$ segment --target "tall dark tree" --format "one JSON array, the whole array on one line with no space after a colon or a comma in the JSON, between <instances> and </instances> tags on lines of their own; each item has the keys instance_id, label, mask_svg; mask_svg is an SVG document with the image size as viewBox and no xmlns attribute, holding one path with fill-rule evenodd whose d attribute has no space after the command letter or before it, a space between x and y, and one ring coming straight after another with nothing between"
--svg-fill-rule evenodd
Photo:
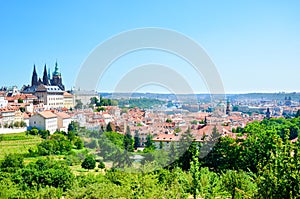
<instances>
[{"instance_id":1,"label":"tall dark tree","mask_svg":"<svg viewBox=\"0 0 300 199\"><path fill-rule=\"evenodd\" d=\"M135 131L134 140L134 147L135 149L139 147L140 147L140 142L139 131L137 130Z\"/></svg>"},{"instance_id":2,"label":"tall dark tree","mask_svg":"<svg viewBox=\"0 0 300 199\"><path fill-rule=\"evenodd\" d=\"M300 117L300 109L299 109L296 114L295 117L297 117L295 118Z\"/></svg>"},{"instance_id":3,"label":"tall dark tree","mask_svg":"<svg viewBox=\"0 0 300 199\"><path fill-rule=\"evenodd\" d=\"M96 107L99 102L98 98L96 97L92 97L90 100L90 104L92 105L96 105Z\"/></svg>"},{"instance_id":4,"label":"tall dark tree","mask_svg":"<svg viewBox=\"0 0 300 199\"><path fill-rule=\"evenodd\" d=\"M133 150L133 141L130 129L129 125L128 127L127 125L126 132L124 139L124 146L125 150L129 151L127 152L132 152Z\"/></svg>"},{"instance_id":5,"label":"tall dark tree","mask_svg":"<svg viewBox=\"0 0 300 199\"><path fill-rule=\"evenodd\" d=\"M190 165L193 156L196 152L197 147L199 147L197 143L194 141L194 137L191 133L191 131L189 127L188 130L184 133L182 135L179 142L179 146L178 149L179 153L178 166L184 170L186 171L190 169Z\"/></svg>"},{"instance_id":6,"label":"tall dark tree","mask_svg":"<svg viewBox=\"0 0 300 199\"><path fill-rule=\"evenodd\" d=\"M153 148L154 149L155 148L153 142L152 137L153 139L152 135L148 134L146 137L146 143L145 144L146 148Z\"/></svg>"},{"instance_id":7,"label":"tall dark tree","mask_svg":"<svg viewBox=\"0 0 300 199\"><path fill-rule=\"evenodd\" d=\"M70 131L77 132L79 129L79 123L74 121L71 121L71 122L68 127L68 133Z\"/></svg>"},{"instance_id":8,"label":"tall dark tree","mask_svg":"<svg viewBox=\"0 0 300 199\"><path fill-rule=\"evenodd\" d=\"M76 100L76 104L74 108L77 109L82 109L83 108L83 104L81 100Z\"/></svg>"},{"instance_id":9,"label":"tall dark tree","mask_svg":"<svg viewBox=\"0 0 300 199\"><path fill-rule=\"evenodd\" d=\"M106 130L108 132L112 132L113 130L113 125L110 121L107 125Z\"/></svg>"}]
</instances>

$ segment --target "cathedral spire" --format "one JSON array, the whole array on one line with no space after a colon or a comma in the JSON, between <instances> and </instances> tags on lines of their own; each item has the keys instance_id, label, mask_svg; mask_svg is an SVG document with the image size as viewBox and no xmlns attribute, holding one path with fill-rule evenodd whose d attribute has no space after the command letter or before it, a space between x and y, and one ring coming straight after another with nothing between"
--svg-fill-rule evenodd
<instances>
[{"instance_id":1,"label":"cathedral spire","mask_svg":"<svg viewBox=\"0 0 300 199\"><path fill-rule=\"evenodd\" d=\"M37 86L38 84L38 79L35 65L34 63L34 68L32 76L31 86Z\"/></svg>"},{"instance_id":2,"label":"cathedral spire","mask_svg":"<svg viewBox=\"0 0 300 199\"><path fill-rule=\"evenodd\" d=\"M53 76L61 76L61 74L60 74L57 61L55 63L55 68L53 74Z\"/></svg>"},{"instance_id":3,"label":"cathedral spire","mask_svg":"<svg viewBox=\"0 0 300 199\"><path fill-rule=\"evenodd\" d=\"M58 66L57 60L55 63L55 67L54 71L52 75L51 84L52 85L58 86L61 90L65 90L65 88L62 82L61 72L60 74Z\"/></svg>"},{"instance_id":4,"label":"cathedral spire","mask_svg":"<svg viewBox=\"0 0 300 199\"><path fill-rule=\"evenodd\" d=\"M48 68L48 78L49 82L51 79L51 75L50 68Z\"/></svg>"},{"instance_id":5,"label":"cathedral spire","mask_svg":"<svg viewBox=\"0 0 300 199\"><path fill-rule=\"evenodd\" d=\"M44 67L43 80L43 84L45 85L49 85L49 81L47 72L46 63Z\"/></svg>"}]
</instances>

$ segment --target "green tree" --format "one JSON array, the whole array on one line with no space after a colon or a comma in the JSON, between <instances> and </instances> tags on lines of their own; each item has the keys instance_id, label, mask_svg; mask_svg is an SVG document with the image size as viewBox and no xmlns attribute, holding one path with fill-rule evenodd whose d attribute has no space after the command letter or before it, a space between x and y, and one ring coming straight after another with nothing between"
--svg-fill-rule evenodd
<instances>
[{"instance_id":1,"label":"green tree","mask_svg":"<svg viewBox=\"0 0 300 199\"><path fill-rule=\"evenodd\" d=\"M169 119L166 119L167 124L168 123L172 123L172 120L168 118Z\"/></svg>"},{"instance_id":2,"label":"green tree","mask_svg":"<svg viewBox=\"0 0 300 199\"><path fill-rule=\"evenodd\" d=\"M96 105L100 102L99 101L97 97L94 97L90 98L90 104L92 105Z\"/></svg>"},{"instance_id":3,"label":"green tree","mask_svg":"<svg viewBox=\"0 0 300 199\"><path fill-rule=\"evenodd\" d=\"M138 130L135 131L134 140L134 147L136 150L139 146L140 148L140 139Z\"/></svg>"},{"instance_id":4,"label":"green tree","mask_svg":"<svg viewBox=\"0 0 300 199\"><path fill-rule=\"evenodd\" d=\"M14 172L20 168L22 168L24 167L23 158L22 156L14 154L8 154L10 155L6 155L3 161L1 162L0 167L2 171L10 172Z\"/></svg>"},{"instance_id":5,"label":"green tree","mask_svg":"<svg viewBox=\"0 0 300 199\"><path fill-rule=\"evenodd\" d=\"M68 125L68 132L73 131L74 132L78 132L79 130L79 123L74 121L70 121L72 122Z\"/></svg>"},{"instance_id":6,"label":"green tree","mask_svg":"<svg viewBox=\"0 0 300 199\"><path fill-rule=\"evenodd\" d=\"M126 134L125 134L123 143L124 145L124 149L128 151L129 152L133 152L133 141L131 133L130 128L128 125L126 129Z\"/></svg>"},{"instance_id":7,"label":"green tree","mask_svg":"<svg viewBox=\"0 0 300 199\"><path fill-rule=\"evenodd\" d=\"M76 149L83 149L84 145L84 144L80 137L76 136L74 140L74 144L76 147Z\"/></svg>"},{"instance_id":8,"label":"green tree","mask_svg":"<svg viewBox=\"0 0 300 199\"><path fill-rule=\"evenodd\" d=\"M180 133L181 132L181 128L177 127L176 127L174 131L176 133Z\"/></svg>"},{"instance_id":9,"label":"green tree","mask_svg":"<svg viewBox=\"0 0 300 199\"><path fill-rule=\"evenodd\" d=\"M176 161L178 157L177 158L178 154L177 156L177 150L175 142L171 142L170 145L169 155L169 159L173 161ZM172 163L171 161L170 163Z\"/></svg>"},{"instance_id":10,"label":"green tree","mask_svg":"<svg viewBox=\"0 0 300 199\"><path fill-rule=\"evenodd\" d=\"M50 187L55 187L61 189L65 191L71 188L74 183L75 178L70 169L67 165L62 162L50 160L51 159L38 159L35 163L31 163L22 169L18 170L12 177L13 181L17 184L22 188L23 192L29 188L33 188L29 190L36 190L41 188Z\"/></svg>"},{"instance_id":11,"label":"green tree","mask_svg":"<svg viewBox=\"0 0 300 199\"><path fill-rule=\"evenodd\" d=\"M278 141L276 151L272 152L268 164L259 164L258 169L257 187L258 186L257 198L300 198L300 171L299 146L293 144L287 139ZM288 133L287 131L285 137L287 138L289 137Z\"/></svg>"},{"instance_id":12,"label":"green tree","mask_svg":"<svg viewBox=\"0 0 300 199\"><path fill-rule=\"evenodd\" d=\"M96 111L99 112L107 110L103 107L97 107Z\"/></svg>"},{"instance_id":13,"label":"green tree","mask_svg":"<svg viewBox=\"0 0 300 199\"><path fill-rule=\"evenodd\" d=\"M15 123L14 121L14 127L19 128L20 126L20 122L16 121Z\"/></svg>"},{"instance_id":14,"label":"green tree","mask_svg":"<svg viewBox=\"0 0 300 199\"><path fill-rule=\"evenodd\" d=\"M248 175L246 172L240 171L227 170L225 174L223 174L222 178L222 182L226 191L230 194L232 199L241 198L239 199L246 198L254 198L256 193L257 189L256 185L251 175Z\"/></svg>"},{"instance_id":15,"label":"green tree","mask_svg":"<svg viewBox=\"0 0 300 199\"><path fill-rule=\"evenodd\" d=\"M82 109L83 108L83 104L81 100L76 100L76 104L74 108L77 109Z\"/></svg>"},{"instance_id":16,"label":"green tree","mask_svg":"<svg viewBox=\"0 0 300 199\"><path fill-rule=\"evenodd\" d=\"M39 131L36 127L33 127L31 130L27 131L26 132L27 136L28 134L31 135L38 135Z\"/></svg>"},{"instance_id":17,"label":"green tree","mask_svg":"<svg viewBox=\"0 0 300 199\"><path fill-rule=\"evenodd\" d=\"M196 125L198 124L198 121L196 120L194 120L190 122L191 124Z\"/></svg>"},{"instance_id":18,"label":"green tree","mask_svg":"<svg viewBox=\"0 0 300 199\"><path fill-rule=\"evenodd\" d=\"M113 125L110 121L107 125L106 130L107 132L111 132L114 131L113 126Z\"/></svg>"},{"instance_id":19,"label":"green tree","mask_svg":"<svg viewBox=\"0 0 300 199\"><path fill-rule=\"evenodd\" d=\"M45 139L49 137L50 135L50 134L49 130L39 130L38 134L41 135L42 138Z\"/></svg>"},{"instance_id":20,"label":"green tree","mask_svg":"<svg viewBox=\"0 0 300 199\"><path fill-rule=\"evenodd\" d=\"M178 166L183 170L186 171L190 169L190 163L192 160L193 156L196 152L196 148L199 147L198 143L194 142L194 137L192 136L190 128L188 128L186 132L182 134L180 139L179 141L178 152L179 158L177 161Z\"/></svg>"},{"instance_id":21,"label":"green tree","mask_svg":"<svg viewBox=\"0 0 300 199\"><path fill-rule=\"evenodd\" d=\"M88 155L84 160L81 165L82 167L82 168L90 170L90 169L94 169L96 165L96 161L92 155Z\"/></svg>"},{"instance_id":22,"label":"green tree","mask_svg":"<svg viewBox=\"0 0 300 199\"><path fill-rule=\"evenodd\" d=\"M104 162L100 161L98 165L98 168L103 169L105 168L105 166Z\"/></svg>"},{"instance_id":23,"label":"green tree","mask_svg":"<svg viewBox=\"0 0 300 199\"><path fill-rule=\"evenodd\" d=\"M144 152L149 152L154 150L155 148L152 138L153 138L153 136L149 134L146 136L146 140Z\"/></svg>"},{"instance_id":24,"label":"green tree","mask_svg":"<svg viewBox=\"0 0 300 199\"><path fill-rule=\"evenodd\" d=\"M298 109L296 114L295 117L297 117L295 118L300 117L300 109Z\"/></svg>"},{"instance_id":25,"label":"green tree","mask_svg":"<svg viewBox=\"0 0 300 199\"><path fill-rule=\"evenodd\" d=\"M199 158L199 152L197 148L196 147L194 154L192 154L192 161L190 163L190 172L192 176L192 180L191 191L194 199L196 199L199 191L200 182L199 179L200 172L199 171L200 167Z\"/></svg>"}]
</instances>

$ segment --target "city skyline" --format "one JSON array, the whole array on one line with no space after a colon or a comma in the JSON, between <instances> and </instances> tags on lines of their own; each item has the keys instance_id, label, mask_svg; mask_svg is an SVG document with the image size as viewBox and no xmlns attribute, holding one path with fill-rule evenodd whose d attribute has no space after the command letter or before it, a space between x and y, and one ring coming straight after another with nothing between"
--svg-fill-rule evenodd
<instances>
[{"instance_id":1,"label":"city skyline","mask_svg":"<svg viewBox=\"0 0 300 199\"><path fill-rule=\"evenodd\" d=\"M188 3L177 1L164 1L140 2L134 1L130 4L126 2L98 2L82 3L67 1L61 2L55 1L51 2L35 2L31 5L26 2L8 2L2 3L0 15L1 17L0 24L2 28L0 35L1 46L0 51L2 58L0 64L2 71L0 86L15 86L29 85L34 63L36 65L38 74L41 75L45 64L53 71L56 60L61 71L66 89L72 89L81 65L96 46L115 35L128 30L146 27L155 27L175 30L191 38L204 48L216 66L222 79L226 93L277 92L299 92L297 73L299 69L300 59L298 58L300 42L299 36L300 30L300 16L297 10L300 3L296 1L250 1L241 2L233 1L226 2L216 1L211 2L195 1ZM121 58L115 62L101 79L97 91L112 91L117 82L125 73L142 64L153 62L167 65L181 74L186 78L197 93L206 93L206 88L201 78L195 75L189 65L178 57L164 52L147 50L132 53ZM156 87L151 86L140 91L159 92L165 91Z\"/></svg>"}]
</instances>

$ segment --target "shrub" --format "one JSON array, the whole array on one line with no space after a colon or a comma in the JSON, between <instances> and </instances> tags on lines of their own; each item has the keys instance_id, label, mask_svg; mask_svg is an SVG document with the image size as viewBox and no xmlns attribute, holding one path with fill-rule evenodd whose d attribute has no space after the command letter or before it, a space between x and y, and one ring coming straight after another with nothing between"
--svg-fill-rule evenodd
<instances>
[{"instance_id":1,"label":"shrub","mask_svg":"<svg viewBox=\"0 0 300 199\"><path fill-rule=\"evenodd\" d=\"M89 155L84 159L84 160L81 165L82 167L82 168L90 170L90 169L94 169L96 165L96 161L93 156Z\"/></svg>"},{"instance_id":2,"label":"shrub","mask_svg":"<svg viewBox=\"0 0 300 199\"><path fill-rule=\"evenodd\" d=\"M100 161L98 165L98 168L103 169L105 168L105 166L104 162Z\"/></svg>"}]
</instances>

